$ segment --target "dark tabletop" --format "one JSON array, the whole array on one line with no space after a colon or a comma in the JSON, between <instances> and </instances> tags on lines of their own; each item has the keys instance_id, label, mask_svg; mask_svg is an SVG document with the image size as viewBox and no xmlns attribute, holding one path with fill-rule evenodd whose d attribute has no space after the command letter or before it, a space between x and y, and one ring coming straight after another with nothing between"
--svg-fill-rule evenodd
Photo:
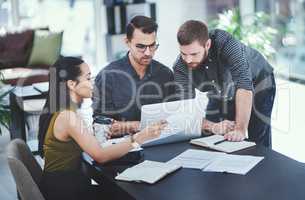
<instances>
[{"instance_id":1,"label":"dark tabletop","mask_svg":"<svg viewBox=\"0 0 305 200\"><path fill-rule=\"evenodd\" d=\"M263 199L274 200L290 199L295 200L305 200L305 165L274 151L261 146L256 146L235 153L233 154L263 156L265 158L245 175L230 174L226 173L207 172L203 172L197 169L181 169L167 176L155 184L151 185L143 183L136 183L119 181L113 180L117 173L125 169L127 166L107 166L95 165L94 170L98 173L102 174L115 185L135 199L156 200L166 200L171 199L175 200L184 199L192 200L207 199L211 200L216 199L234 200L238 199L247 200L259 200ZM144 155L144 160L167 161L171 159L189 148L198 149L204 149L188 144L186 141L181 143L177 143L145 148Z\"/></svg>"}]
</instances>

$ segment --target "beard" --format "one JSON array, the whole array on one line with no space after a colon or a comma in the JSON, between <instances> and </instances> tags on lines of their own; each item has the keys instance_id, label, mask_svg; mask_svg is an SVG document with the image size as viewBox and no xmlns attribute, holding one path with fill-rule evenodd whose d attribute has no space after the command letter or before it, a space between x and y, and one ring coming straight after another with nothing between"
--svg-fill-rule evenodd
<instances>
[{"instance_id":1,"label":"beard","mask_svg":"<svg viewBox=\"0 0 305 200\"><path fill-rule=\"evenodd\" d=\"M186 63L188 67L188 68L193 69L194 69L198 68L201 63L202 62L193 62L191 63Z\"/></svg>"},{"instance_id":2,"label":"beard","mask_svg":"<svg viewBox=\"0 0 305 200\"><path fill-rule=\"evenodd\" d=\"M143 65L149 65L150 64L152 60L152 56L144 56L140 58L139 59L134 57L134 59L138 64Z\"/></svg>"},{"instance_id":3,"label":"beard","mask_svg":"<svg viewBox=\"0 0 305 200\"><path fill-rule=\"evenodd\" d=\"M193 70L198 68L201 64L205 62L208 56L208 51L207 49L204 53L204 54L200 62L195 62L187 63L184 61L188 68Z\"/></svg>"}]
</instances>

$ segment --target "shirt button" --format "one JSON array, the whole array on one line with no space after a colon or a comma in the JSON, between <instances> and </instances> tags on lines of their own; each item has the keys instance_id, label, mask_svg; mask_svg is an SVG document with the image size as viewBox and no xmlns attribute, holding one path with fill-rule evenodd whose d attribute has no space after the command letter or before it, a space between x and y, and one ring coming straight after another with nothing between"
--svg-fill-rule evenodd
<instances>
[{"instance_id":1,"label":"shirt button","mask_svg":"<svg viewBox=\"0 0 305 200\"><path fill-rule=\"evenodd\" d=\"M216 81L214 80L210 81L213 83Z\"/></svg>"},{"instance_id":2,"label":"shirt button","mask_svg":"<svg viewBox=\"0 0 305 200\"><path fill-rule=\"evenodd\" d=\"M207 66L204 68L208 69L210 67Z\"/></svg>"}]
</instances>

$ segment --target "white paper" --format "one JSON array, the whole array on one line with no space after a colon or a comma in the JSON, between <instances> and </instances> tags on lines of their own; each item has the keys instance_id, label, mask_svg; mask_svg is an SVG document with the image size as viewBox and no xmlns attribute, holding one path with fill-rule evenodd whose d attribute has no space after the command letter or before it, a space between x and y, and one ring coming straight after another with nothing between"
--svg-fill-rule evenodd
<instances>
[{"instance_id":1,"label":"white paper","mask_svg":"<svg viewBox=\"0 0 305 200\"><path fill-rule=\"evenodd\" d=\"M243 155L233 155L221 152L215 152L200 150L188 149L171 160L166 163L174 165L180 165L184 168L188 168L199 169L204 171L221 172L225 172L239 174L244 175L248 172L264 158L262 157Z\"/></svg>"},{"instance_id":2,"label":"white paper","mask_svg":"<svg viewBox=\"0 0 305 200\"><path fill-rule=\"evenodd\" d=\"M159 138L148 141L149 142L157 140L171 136L176 134L183 135L188 139L198 137L201 135L201 131L202 121L204 114L203 108L207 106L202 104L202 102L195 98L196 99L191 99L185 100L154 104L146 105L142 106L141 113L141 117L140 130L151 124L158 121L163 120L167 120L168 124L162 132L161 130L161 134Z\"/></svg>"},{"instance_id":3,"label":"white paper","mask_svg":"<svg viewBox=\"0 0 305 200\"><path fill-rule=\"evenodd\" d=\"M185 124L185 120L186 118L190 118L190 116L188 116L185 114L178 114L176 115L170 115L170 116L166 118L167 123L168 123L164 130L161 132L170 134L177 133L184 131L186 129Z\"/></svg>"},{"instance_id":4,"label":"white paper","mask_svg":"<svg viewBox=\"0 0 305 200\"><path fill-rule=\"evenodd\" d=\"M233 155L227 154L217 158L202 170L204 171L223 172L227 172L231 173L244 175L247 173L264 158L262 157L253 156L241 155Z\"/></svg>"},{"instance_id":5,"label":"white paper","mask_svg":"<svg viewBox=\"0 0 305 200\"><path fill-rule=\"evenodd\" d=\"M171 160L166 163L180 165L184 168L202 169L212 162L215 158L221 155L224 155L225 153L200 150L188 149Z\"/></svg>"}]
</instances>

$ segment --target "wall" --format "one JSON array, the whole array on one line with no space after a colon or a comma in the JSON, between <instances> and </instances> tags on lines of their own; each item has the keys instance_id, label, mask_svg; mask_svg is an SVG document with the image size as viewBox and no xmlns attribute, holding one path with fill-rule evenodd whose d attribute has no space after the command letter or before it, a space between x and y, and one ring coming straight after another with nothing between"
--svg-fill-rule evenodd
<instances>
[{"instance_id":1,"label":"wall","mask_svg":"<svg viewBox=\"0 0 305 200\"><path fill-rule=\"evenodd\" d=\"M206 1L204 0L191 0L187 1L183 0L151 0L148 2L155 2L157 6L156 11L157 9L157 21L159 25L158 39L160 46L156 53L155 58L167 66L172 67L173 63L177 57L179 52L178 45L176 39L176 34L179 27L182 23L189 19L204 20L206 17L205 13Z\"/></svg>"}]
</instances>

